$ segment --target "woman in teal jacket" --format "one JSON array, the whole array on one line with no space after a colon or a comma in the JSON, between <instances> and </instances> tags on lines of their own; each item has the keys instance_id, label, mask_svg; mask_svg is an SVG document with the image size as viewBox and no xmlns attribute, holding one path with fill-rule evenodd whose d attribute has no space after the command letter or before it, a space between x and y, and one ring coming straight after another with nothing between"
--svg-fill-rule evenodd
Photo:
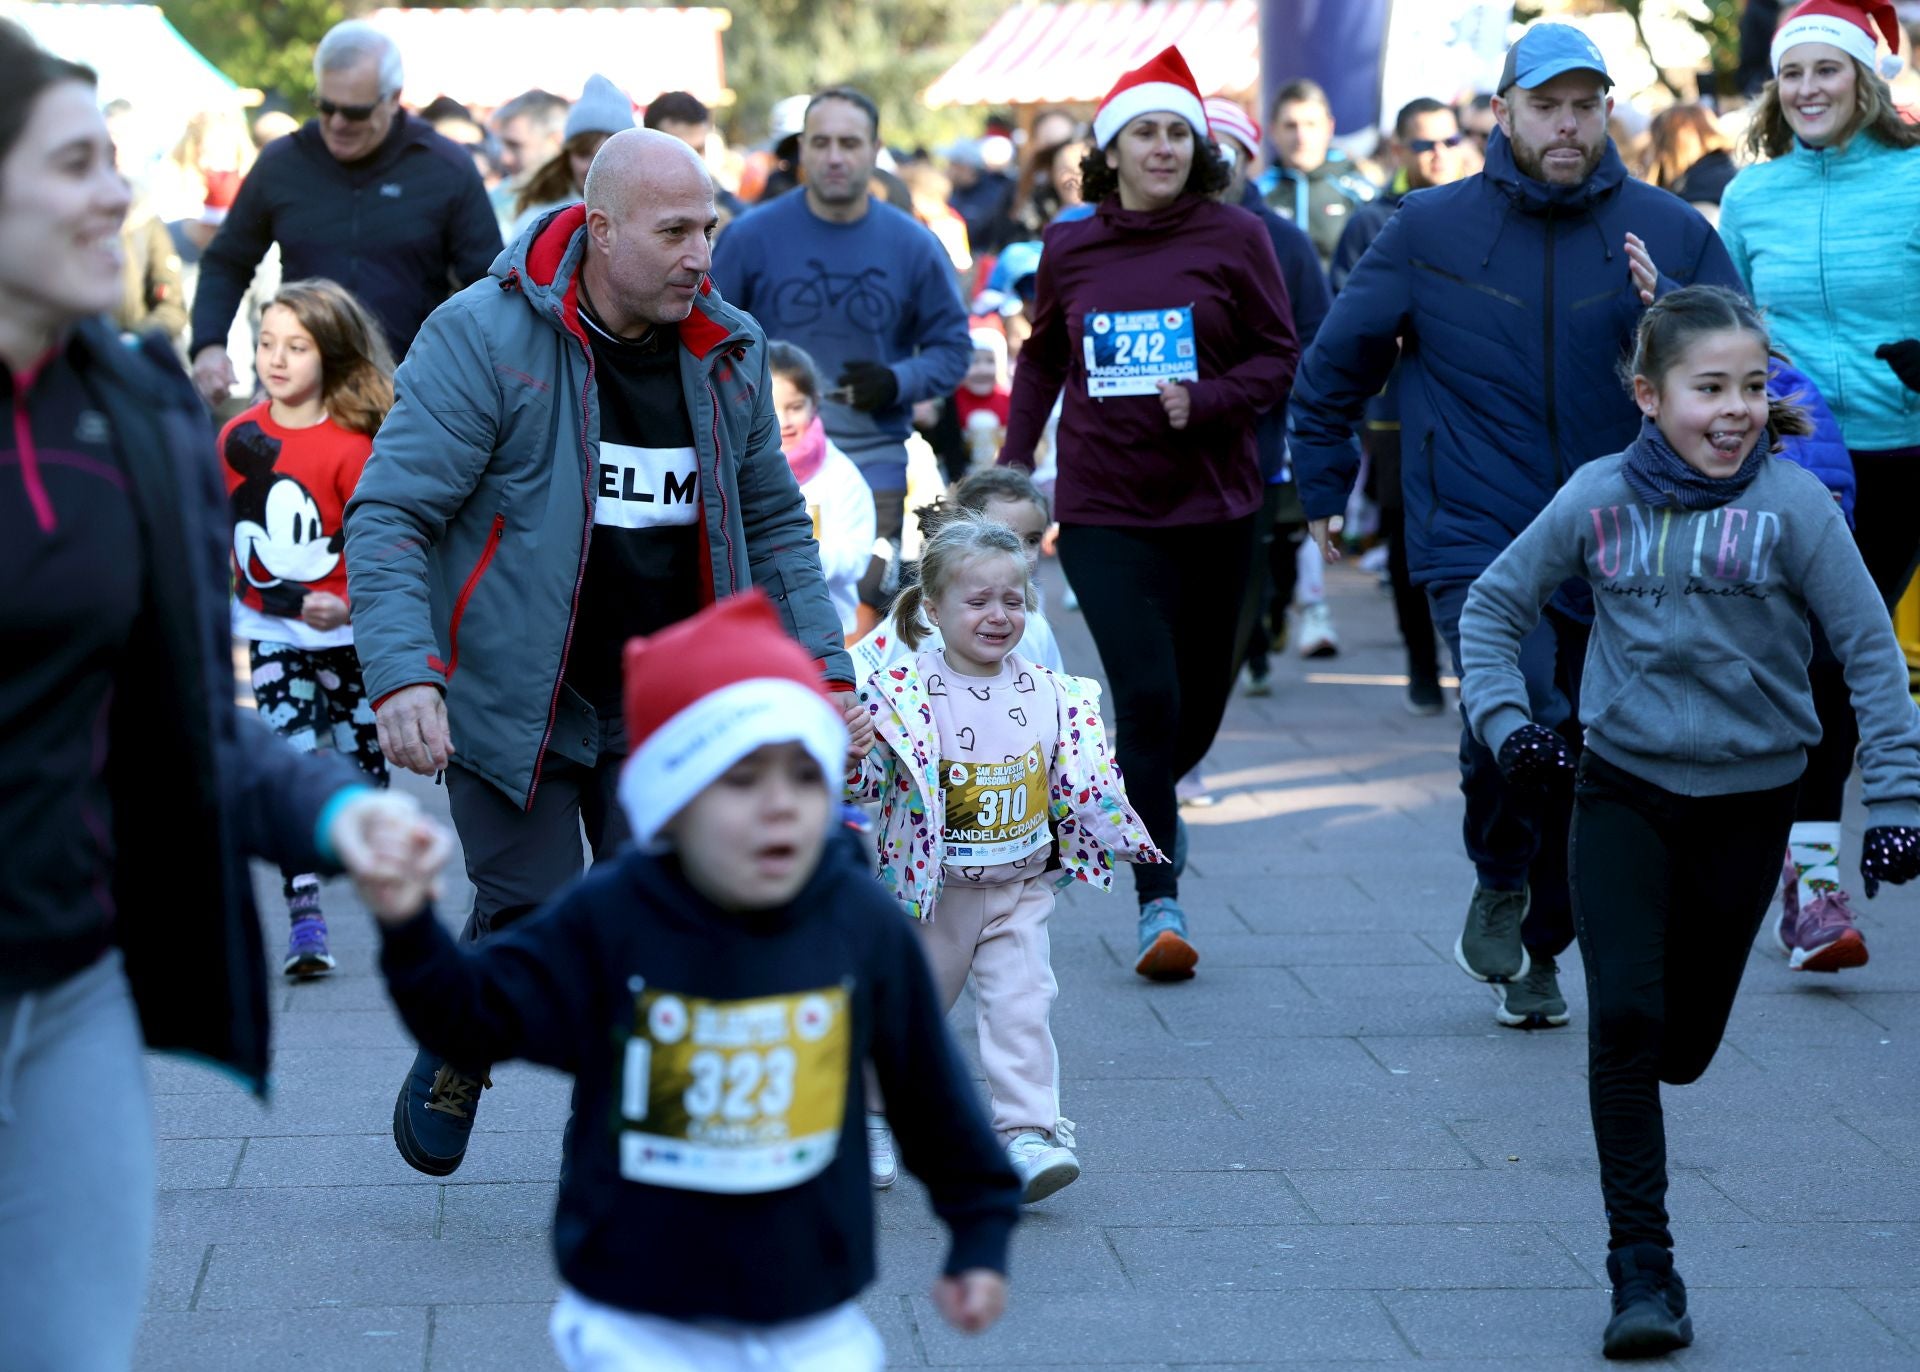
<instances>
[{"instance_id":1,"label":"woman in teal jacket","mask_svg":"<svg viewBox=\"0 0 1920 1372\"><path fill-rule=\"evenodd\" d=\"M1773 73L1749 129L1749 149L1759 163L1741 172L1724 196L1719 232L1752 297L1769 315L1776 345L1814 382L1832 409L1852 458L1857 484L1855 533L1863 559L1891 609L1920 563L1920 345L1914 338L1920 296L1920 129L1902 122L1876 66L1869 10L1897 51L1899 37L1891 6L1863 0L1814 0L1788 15L1772 43ZM1816 627L1812 681L1824 738L1810 753L1784 875L1776 941L1795 969L1834 971L1864 963L1868 955L1839 879L1842 798L1859 736L1841 670Z\"/></svg>"}]
</instances>

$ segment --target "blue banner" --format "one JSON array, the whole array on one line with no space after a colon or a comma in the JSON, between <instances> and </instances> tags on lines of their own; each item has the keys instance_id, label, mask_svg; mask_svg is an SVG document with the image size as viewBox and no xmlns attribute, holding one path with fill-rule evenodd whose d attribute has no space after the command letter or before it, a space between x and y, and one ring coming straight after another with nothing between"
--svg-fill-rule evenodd
<instances>
[{"instance_id":1,"label":"blue banner","mask_svg":"<svg viewBox=\"0 0 1920 1372\"><path fill-rule=\"evenodd\" d=\"M1275 93L1287 83L1305 77L1323 86L1329 97L1337 133L1343 135L1371 130L1380 123L1381 58L1386 39L1391 0L1261 0L1262 123L1270 116Z\"/></svg>"}]
</instances>

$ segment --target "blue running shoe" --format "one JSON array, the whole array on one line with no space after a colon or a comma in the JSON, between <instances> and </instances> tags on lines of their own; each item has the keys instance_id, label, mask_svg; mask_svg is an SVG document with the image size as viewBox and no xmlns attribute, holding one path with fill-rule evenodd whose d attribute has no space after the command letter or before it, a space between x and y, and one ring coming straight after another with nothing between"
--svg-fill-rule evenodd
<instances>
[{"instance_id":1,"label":"blue running shoe","mask_svg":"<svg viewBox=\"0 0 1920 1372\"><path fill-rule=\"evenodd\" d=\"M394 1112L393 1135L402 1158L416 1170L434 1176L448 1176L460 1166L469 1143L481 1091L491 1085L486 1072L468 1073L421 1049L399 1092Z\"/></svg>"},{"instance_id":2,"label":"blue running shoe","mask_svg":"<svg viewBox=\"0 0 1920 1372\"><path fill-rule=\"evenodd\" d=\"M1140 952L1135 969L1137 974L1155 981L1170 981L1192 978L1199 955L1188 940L1184 912L1176 899L1156 898L1141 907L1139 915Z\"/></svg>"},{"instance_id":3,"label":"blue running shoe","mask_svg":"<svg viewBox=\"0 0 1920 1372\"><path fill-rule=\"evenodd\" d=\"M315 913L295 919L291 925L288 951L283 961L283 974L296 979L311 979L325 975L336 967L336 961L329 951L325 919Z\"/></svg>"}]
</instances>

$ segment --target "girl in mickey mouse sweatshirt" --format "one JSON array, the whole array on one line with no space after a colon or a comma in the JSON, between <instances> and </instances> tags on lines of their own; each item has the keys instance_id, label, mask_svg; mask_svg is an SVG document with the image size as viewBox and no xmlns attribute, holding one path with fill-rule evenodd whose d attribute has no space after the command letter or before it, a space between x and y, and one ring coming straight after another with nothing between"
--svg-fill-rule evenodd
<instances>
[{"instance_id":1,"label":"girl in mickey mouse sweatshirt","mask_svg":"<svg viewBox=\"0 0 1920 1372\"><path fill-rule=\"evenodd\" d=\"M1053 1193L1079 1176L1071 1123L1060 1115L1058 1058L1048 1024L1057 986L1050 965L1047 922L1054 905L1052 870L1109 889L1114 861L1164 861L1126 799L1120 772L1109 753L1094 683L1041 668L1014 652L1036 594L1019 538L1009 527L960 509L933 533L922 551L920 583L902 592L893 617L910 649L921 646L924 620L943 635L943 647L871 674L860 695L874 719L878 745L849 776L849 796L881 804L876 828L880 877L919 926L938 990L949 1009L972 974L979 1011L980 1053L992 1100L992 1125L1003 1137L1029 1203ZM891 1182L891 1157L883 1119L868 1120L875 1184Z\"/></svg>"}]
</instances>

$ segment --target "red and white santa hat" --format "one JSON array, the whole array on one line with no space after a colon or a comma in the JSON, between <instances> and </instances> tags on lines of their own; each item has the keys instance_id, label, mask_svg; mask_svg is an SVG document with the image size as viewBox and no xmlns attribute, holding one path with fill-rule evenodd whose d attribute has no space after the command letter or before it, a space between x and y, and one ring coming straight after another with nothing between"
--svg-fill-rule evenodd
<instances>
[{"instance_id":1,"label":"red and white santa hat","mask_svg":"<svg viewBox=\"0 0 1920 1372\"><path fill-rule=\"evenodd\" d=\"M1772 70L1777 74L1786 52L1803 43L1826 43L1840 49L1871 70L1889 79L1900 70L1897 56L1887 59L1892 71L1880 63L1873 28L1877 25L1894 55L1899 53L1901 28L1895 5L1887 0L1807 0L1786 15L1777 30L1770 49Z\"/></svg>"},{"instance_id":2,"label":"red and white santa hat","mask_svg":"<svg viewBox=\"0 0 1920 1372\"><path fill-rule=\"evenodd\" d=\"M1193 129L1197 138L1206 139L1210 131L1198 85L1177 46L1169 46L1147 63L1122 75L1098 106L1093 123L1094 142L1099 148L1106 148L1128 123L1144 114L1166 112L1182 117Z\"/></svg>"},{"instance_id":3,"label":"red and white santa hat","mask_svg":"<svg viewBox=\"0 0 1920 1372\"><path fill-rule=\"evenodd\" d=\"M835 793L844 770L848 740L845 723L826 695L819 667L786 632L770 601L756 589L729 598L651 636L629 640L624 651L626 725L631 752L620 777L618 795L637 842L649 845L668 821L737 762L764 745L798 741L818 763Z\"/></svg>"},{"instance_id":4,"label":"red and white santa hat","mask_svg":"<svg viewBox=\"0 0 1920 1372\"><path fill-rule=\"evenodd\" d=\"M1231 137L1250 155L1257 156L1262 146L1260 125L1239 103L1222 96L1213 96L1203 101L1203 108L1212 133L1216 138Z\"/></svg>"}]
</instances>

